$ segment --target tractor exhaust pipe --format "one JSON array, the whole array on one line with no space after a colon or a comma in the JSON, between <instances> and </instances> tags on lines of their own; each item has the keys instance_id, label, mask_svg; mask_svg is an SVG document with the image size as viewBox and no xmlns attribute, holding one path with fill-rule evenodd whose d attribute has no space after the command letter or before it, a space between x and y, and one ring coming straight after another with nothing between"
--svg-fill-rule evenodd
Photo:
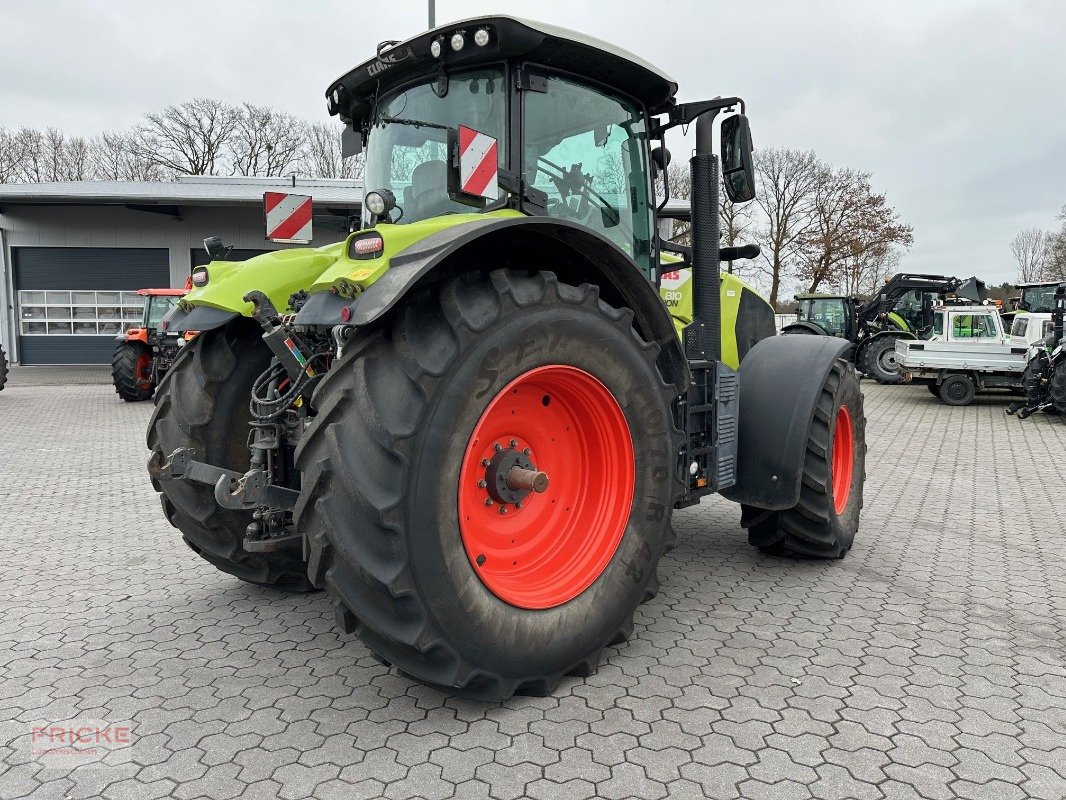
<instances>
[{"instance_id":1,"label":"tractor exhaust pipe","mask_svg":"<svg viewBox=\"0 0 1066 800\"><path fill-rule=\"evenodd\" d=\"M703 113L696 121L696 142L695 155L690 159L693 286L693 324L686 336L686 354L690 360L719 361L721 356L721 324L719 230L718 161L713 152L712 136L715 113Z\"/></svg>"}]
</instances>

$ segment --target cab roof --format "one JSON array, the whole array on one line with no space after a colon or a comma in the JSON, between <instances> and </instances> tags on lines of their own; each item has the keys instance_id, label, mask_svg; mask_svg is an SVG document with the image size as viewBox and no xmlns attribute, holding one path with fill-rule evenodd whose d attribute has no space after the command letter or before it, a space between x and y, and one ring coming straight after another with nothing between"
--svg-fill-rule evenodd
<instances>
[{"instance_id":1,"label":"cab roof","mask_svg":"<svg viewBox=\"0 0 1066 800\"><path fill-rule=\"evenodd\" d=\"M509 16L492 15L471 18L439 26L406 40L381 48L378 55L360 64L330 84L325 92L328 99L338 89L341 97L340 112L343 119L364 120L369 117L373 96L420 78L439 74L442 67L449 73L459 68L510 59L519 59L551 67L596 81L642 102L651 114L661 113L673 105L678 86L669 76L639 57L623 49L584 34L547 24ZM479 48L472 38L480 28L489 31L489 43ZM466 43L461 51L455 52L450 45L452 35L463 32ZM429 48L438 37L441 41L441 59L434 59Z\"/></svg>"},{"instance_id":2,"label":"cab roof","mask_svg":"<svg viewBox=\"0 0 1066 800\"><path fill-rule=\"evenodd\" d=\"M846 299L847 295L835 294L813 293L799 293L795 295L795 300L818 299L834 299L841 300Z\"/></svg>"}]
</instances>

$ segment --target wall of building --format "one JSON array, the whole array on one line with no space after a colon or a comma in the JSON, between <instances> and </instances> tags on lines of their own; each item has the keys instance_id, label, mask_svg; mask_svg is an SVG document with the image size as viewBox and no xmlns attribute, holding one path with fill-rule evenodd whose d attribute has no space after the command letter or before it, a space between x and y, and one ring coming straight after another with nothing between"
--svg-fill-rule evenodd
<instances>
[{"instance_id":1,"label":"wall of building","mask_svg":"<svg viewBox=\"0 0 1066 800\"><path fill-rule=\"evenodd\" d=\"M203 239L208 236L221 236L226 244L242 249L274 249L295 246L271 243L265 239L265 222L262 206L191 206L181 208L179 219L170 215L131 210L118 206L54 206L5 204L0 212L0 299L4 313L0 317L0 338L10 353L16 331L12 271L11 248L24 247L166 247L170 255L170 285L176 287L183 286L192 266L191 250L202 247ZM316 226L313 246L320 246L341 240L345 234Z\"/></svg>"}]
</instances>

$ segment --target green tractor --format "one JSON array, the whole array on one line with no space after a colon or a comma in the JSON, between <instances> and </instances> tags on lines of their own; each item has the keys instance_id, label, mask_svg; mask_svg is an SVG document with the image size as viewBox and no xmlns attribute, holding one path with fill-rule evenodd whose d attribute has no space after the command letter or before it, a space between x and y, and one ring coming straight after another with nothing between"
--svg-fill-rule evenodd
<instances>
[{"instance_id":1,"label":"green tractor","mask_svg":"<svg viewBox=\"0 0 1066 800\"><path fill-rule=\"evenodd\" d=\"M344 122L347 152L366 150L364 218L343 243L206 265L168 323L174 330L199 330L160 384L148 435L150 470L168 517L194 550L220 569L254 583L295 590L326 589L343 630L355 633L380 660L419 680L458 694L489 700L550 692L563 676L594 671L604 648L628 638L636 605L656 594L659 557L673 544L671 513L716 492L737 503L751 544L771 555L840 559L849 550L858 527L865 476L865 415L857 375L841 356L849 343L825 337L775 337L773 308L740 281L719 272L718 162L711 148L716 114L732 112L720 124L724 187L734 203L753 199L751 137L741 98L677 103L675 82L638 57L578 33L506 17L487 15L379 46L377 54L327 87L328 108ZM653 171L665 164L666 132L694 123L692 247L660 240Z\"/></svg>"},{"instance_id":2,"label":"green tractor","mask_svg":"<svg viewBox=\"0 0 1066 800\"><path fill-rule=\"evenodd\" d=\"M855 296L807 293L797 295L797 321L782 328L782 334L810 334L842 338L851 343L847 356L861 372L884 384L901 383L902 376L896 357L895 343L897 339L921 339L933 336L934 300L953 296L971 302L982 302L987 295L984 283L975 277L964 280L955 277L902 273L892 276L872 299L864 300Z\"/></svg>"}]
</instances>

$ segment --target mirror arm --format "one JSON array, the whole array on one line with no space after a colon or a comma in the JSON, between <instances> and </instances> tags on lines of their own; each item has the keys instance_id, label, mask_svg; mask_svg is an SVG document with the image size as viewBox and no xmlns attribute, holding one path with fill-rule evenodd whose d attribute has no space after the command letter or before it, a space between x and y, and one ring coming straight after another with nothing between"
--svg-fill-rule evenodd
<instances>
[{"instance_id":1,"label":"mirror arm","mask_svg":"<svg viewBox=\"0 0 1066 800\"><path fill-rule=\"evenodd\" d=\"M679 104L669 109L667 122L653 121L651 137L661 136L661 133L671 128L681 125L688 125L705 113L712 111L732 110L734 106L739 105L741 114L746 113L746 106L744 101L738 97L718 98L706 101L698 101Z\"/></svg>"}]
</instances>

